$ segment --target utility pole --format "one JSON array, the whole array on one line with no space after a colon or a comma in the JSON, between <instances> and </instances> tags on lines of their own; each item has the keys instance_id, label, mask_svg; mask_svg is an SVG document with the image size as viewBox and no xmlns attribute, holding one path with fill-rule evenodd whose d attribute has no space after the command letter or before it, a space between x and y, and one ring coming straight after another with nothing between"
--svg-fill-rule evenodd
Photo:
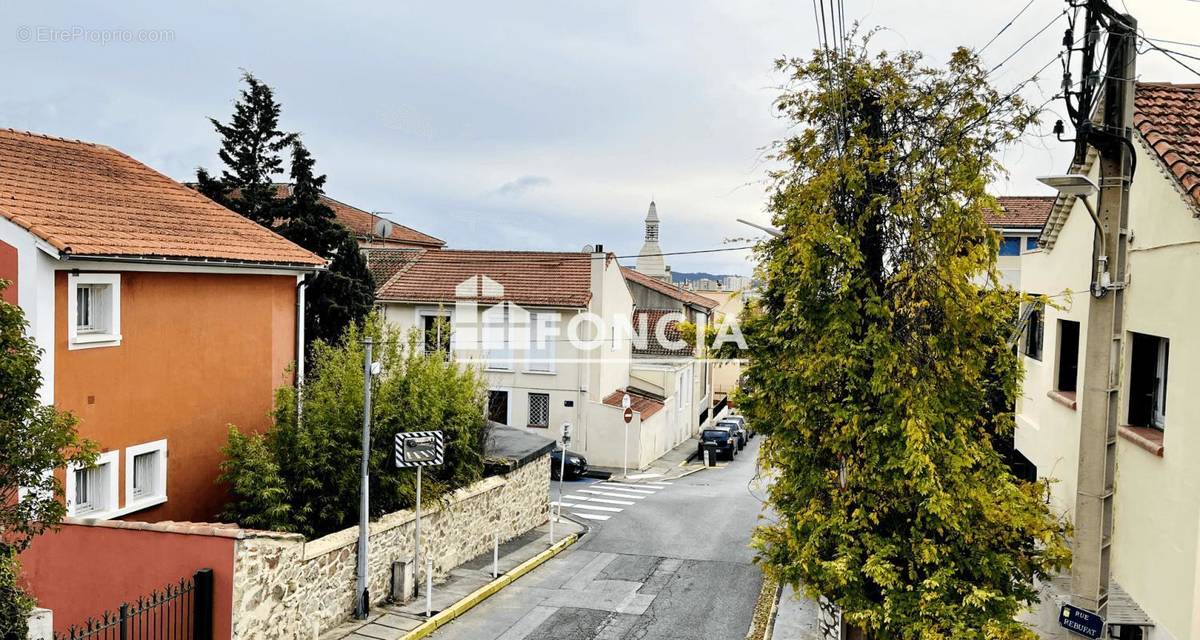
<instances>
[{"instance_id":1,"label":"utility pole","mask_svg":"<svg viewBox=\"0 0 1200 640\"><path fill-rule=\"evenodd\" d=\"M372 377L375 367L372 361L373 339L367 336L363 341L365 351L364 356L364 413L363 417L359 533L358 537L355 598L355 618L365 620L369 611L369 599L367 573L368 569L369 523L369 476L371 397Z\"/></svg>"},{"instance_id":2,"label":"utility pole","mask_svg":"<svg viewBox=\"0 0 1200 640\"><path fill-rule=\"evenodd\" d=\"M1099 204L1097 213L1103 240L1095 245L1099 258L1089 307L1080 421L1074 548L1072 568L1072 604L1105 616L1108 603L1113 523L1113 498L1124 347L1123 313L1132 153L1131 131L1135 96L1136 19L1114 12L1104 0L1090 0L1087 6L1089 26L1097 17L1107 22L1108 40L1104 74L1108 75L1099 112L1103 124L1092 126L1090 110L1080 110L1077 126L1079 138L1099 151ZM1094 76L1086 57L1083 81L1089 83Z\"/></svg>"}]
</instances>

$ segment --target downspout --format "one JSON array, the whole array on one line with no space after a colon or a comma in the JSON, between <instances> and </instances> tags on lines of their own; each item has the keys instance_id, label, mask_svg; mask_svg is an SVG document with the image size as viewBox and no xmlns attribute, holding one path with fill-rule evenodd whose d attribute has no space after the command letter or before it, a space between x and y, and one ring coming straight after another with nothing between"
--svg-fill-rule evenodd
<instances>
[{"instance_id":1,"label":"downspout","mask_svg":"<svg viewBox=\"0 0 1200 640\"><path fill-rule=\"evenodd\" d=\"M299 276L296 288L296 295L295 332L296 336L295 357L296 366L295 377L296 399L296 423L300 423L303 404L300 397L304 382L305 370L305 322L306 290L308 273Z\"/></svg>"}]
</instances>

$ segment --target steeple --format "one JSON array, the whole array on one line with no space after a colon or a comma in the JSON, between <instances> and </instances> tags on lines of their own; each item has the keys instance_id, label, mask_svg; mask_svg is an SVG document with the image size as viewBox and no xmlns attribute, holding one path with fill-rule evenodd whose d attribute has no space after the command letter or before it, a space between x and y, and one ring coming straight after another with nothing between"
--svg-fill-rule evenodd
<instances>
[{"instance_id":1,"label":"steeple","mask_svg":"<svg viewBox=\"0 0 1200 640\"><path fill-rule=\"evenodd\" d=\"M659 227L660 221L658 216L655 202L651 201L644 223L645 227L644 242L636 262L635 270L648 276L670 282L671 278L669 268L665 262L662 249L659 244Z\"/></svg>"}]
</instances>

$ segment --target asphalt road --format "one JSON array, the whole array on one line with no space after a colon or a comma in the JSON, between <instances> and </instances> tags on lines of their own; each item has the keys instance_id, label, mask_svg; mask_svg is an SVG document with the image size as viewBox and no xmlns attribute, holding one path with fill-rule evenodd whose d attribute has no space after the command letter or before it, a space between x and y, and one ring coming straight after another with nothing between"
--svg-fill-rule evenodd
<instances>
[{"instance_id":1,"label":"asphalt road","mask_svg":"<svg viewBox=\"0 0 1200 640\"><path fill-rule=\"evenodd\" d=\"M762 577L748 543L760 512L762 489L755 480L754 460L761 438L757 438L726 468L708 469L671 482L642 485L639 492L590 479L565 483L564 511L589 514L590 533L570 549L520 579L432 636L441 640L659 640L742 639L749 629ZM558 482L553 483L556 501Z\"/></svg>"}]
</instances>

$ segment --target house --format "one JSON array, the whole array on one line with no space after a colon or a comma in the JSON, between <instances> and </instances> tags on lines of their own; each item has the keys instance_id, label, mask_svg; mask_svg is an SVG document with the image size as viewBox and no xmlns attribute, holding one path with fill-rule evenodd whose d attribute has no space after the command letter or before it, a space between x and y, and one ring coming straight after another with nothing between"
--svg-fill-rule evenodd
<instances>
[{"instance_id":1,"label":"house","mask_svg":"<svg viewBox=\"0 0 1200 640\"><path fill-rule=\"evenodd\" d=\"M704 291L701 295L717 303L711 314L711 323L718 327L727 324L734 325L738 322L748 299L756 293L750 289L750 279L739 276L728 276L725 281L728 284L741 285L741 288L730 288L720 291ZM737 359L712 362L712 383L715 407L719 407L739 385L741 377L741 364Z\"/></svg>"},{"instance_id":2,"label":"house","mask_svg":"<svg viewBox=\"0 0 1200 640\"><path fill-rule=\"evenodd\" d=\"M287 366L303 359L301 323L305 276L325 266L322 259L110 147L17 131L0 129L0 277L14 283L3 295L26 312L29 333L43 352L41 400L78 416L80 436L97 442L101 451L96 467L64 470L68 515L99 519L166 520L211 520L224 504L225 490L215 482L229 424L254 432L268 427L274 389L290 382Z\"/></svg>"},{"instance_id":3,"label":"house","mask_svg":"<svg viewBox=\"0 0 1200 640\"><path fill-rule=\"evenodd\" d=\"M680 320L699 327L711 325L718 302L670 283L646 275L635 269L622 268L635 305L635 326L656 327L665 322L664 332L648 331L646 346L633 349L633 363L630 373L634 385L676 399L670 408L671 437L663 444L664 452L694 435L712 418L713 396L711 359L706 355L702 343L690 348L682 343L673 326Z\"/></svg>"},{"instance_id":4,"label":"house","mask_svg":"<svg viewBox=\"0 0 1200 640\"><path fill-rule=\"evenodd\" d=\"M439 239L395 222L380 215L358 208L325 195L320 195L320 202L333 210L337 222L352 232L362 248L419 248L432 249L444 247L446 243ZM277 196L281 198L289 196L293 186L287 184L276 184Z\"/></svg>"},{"instance_id":5,"label":"house","mask_svg":"<svg viewBox=\"0 0 1200 640\"><path fill-rule=\"evenodd\" d=\"M632 300L615 258L600 247L591 253L509 251L373 249L365 250L378 284L377 301L387 322L403 331L420 333L420 349L442 352L482 371L489 388L488 411L490 420L560 438L562 424L573 425L571 449L584 454L592 465L620 467L625 460L620 434L622 408L603 404L604 397L628 387L631 341L624 334L632 316ZM640 420L648 420L654 411L646 411Z\"/></svg>"},{"instance_id":6,"label":"house","mask_svg":"<svg viewBox=\"0 0 1200 640\"><path fill-rule=\"evenodd\" d=\"M1200 638L1200 442L1194 425L1200 421L1200 403L1194 390L1200 387L1200 345L1195 300L1190 287L1200 276L1200 85L1136 84L1134 150L1136 169L1129 189L1128 254L1120 360L1119 399L1111 547L1110 624L1141 628L1145 635L1120 636L1183 640ZM1036 468L1036 476L1047 480L1046 497L1055 511L1074 520L1081 422L1076 395L1084 381L1095 227L1084 204L1077 197L1059 196L1039 240L1043 250L1021 256L1021 284L1024 291L1051 296L1054 302L1032 312L1019 345L1027 373L1017 407L1015 446ZM1098 164L1093 154L1073 170L1101 183Z\"/></svg>"},{"instance_id":7,"label":"house","mask_svg":"<svg viewBox=\"0 0 1200 640\"><path fill-rule=\"evenodd\" d=\"M1055 200L1054 196L999 196L998 200L1001 208L1000 212L991 212L985 215L985 221L1002 235L997 266L1003 283L1019 289L1021 284L1022 255L1038 249L1037 241L1054 205Z\"/></svg>"}]
</instances>

